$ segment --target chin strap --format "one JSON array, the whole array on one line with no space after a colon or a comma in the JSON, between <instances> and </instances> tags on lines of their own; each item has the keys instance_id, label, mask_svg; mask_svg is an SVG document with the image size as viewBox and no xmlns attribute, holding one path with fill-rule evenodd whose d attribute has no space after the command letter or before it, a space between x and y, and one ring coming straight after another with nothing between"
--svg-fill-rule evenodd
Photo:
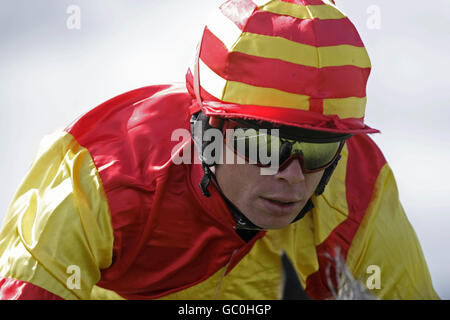
<instances>
[{"instance_id":1,"label":"chin strap","mask_svg":"<svg viewBox=\"0 0 450 320\"><path fill-rule=\"evenodd\" d=\"M325 188L329 182L334 171L337 166L340 159L341 159L341 155L338 155L338 156L334 162L326 169L325 170L322 178L318 186L315 191L315 195L318 196L322 194L324 192Z\"/></svg>"},{"instance_id":2,"label":"chin strap","mask_svg":"<svg viewBox=\"0 0 450 320\"><path fill-rule=\"evenodd\" d=\"M306 203L304 207L294 220L290 223L293 223L301 219L310 211L314 208L314 205L311 199L309 199L307 203Z\"/></svg>"},{"instance_id":3,"label":"chin strap","mask_svg":"<svg viewBox=\"0 0 450 320\"><path fill-rule=\"evenodd\" d=\"M205 154L204 151L208 145L213 142L205 141L202 134L212 127L209 123L209 119L201 112L192 115L190 122L191 130L191 134L195 145L198 151L202 165L202 167L204 174L199 185L204 196L209 197L211 196L208 188L212 180L215 180L215 176L210 168L216 164L214 159L205 158ZM219 123L220 129L223 123Z\"/></svg>"},{"instance_id":4,"label":"chin strap","mask_svg":"<svg viewBox=\"0 0 450 320\"><path fill-rule=\"evenodd\" d=\"M201 189L203 195L209 198L211 196L209 190L208 192L208 188L214 175L208 165L203 162L202 161L202 166L204 173L204 174L199 185Z\"/></svg>"}]
</instances>

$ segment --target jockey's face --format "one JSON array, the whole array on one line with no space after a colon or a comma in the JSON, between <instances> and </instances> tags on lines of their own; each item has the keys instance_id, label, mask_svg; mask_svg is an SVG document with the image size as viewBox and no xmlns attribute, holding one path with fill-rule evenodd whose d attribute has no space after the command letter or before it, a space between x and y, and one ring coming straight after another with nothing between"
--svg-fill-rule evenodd
<instances>
[{"instance_id":1,"label":"jockey's face","mask_svg":"<svg viewBox=\"0 0 450 320\"><path fill-rule=\"evenodd\" d=\"M324 170L317 172L306 174L302 172L301 166L299 160L293 160L287 167L273 175L261 175L261 168L255 165L249 164L221 164L216 166L215 172L220 187L227 198L253 223L261 228L270 229L280 229L285 227L291 223L301 211L316 189L323 175ZM223 148L229 148L225 144Z\"/></svg>"}]
</instances>

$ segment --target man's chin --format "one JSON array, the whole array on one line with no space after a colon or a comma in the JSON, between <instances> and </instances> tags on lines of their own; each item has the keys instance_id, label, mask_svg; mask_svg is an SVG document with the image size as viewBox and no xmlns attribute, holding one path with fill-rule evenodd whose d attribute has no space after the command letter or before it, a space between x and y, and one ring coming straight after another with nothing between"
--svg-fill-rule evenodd
<instances>
[{"instance_id":1,"label":"man's chin","mask_svg":"<svg viewBox=\"0 0 450 320\"><path fill-rule=\"evenodd\" d=\"M274 216L269 214L269 216L265 219L255 219L259 221L254 221L251 219L249 220L253 223L263 229L270 230L276 230L283 229L290 225L294 220L297 217L298 213L288 215L280 217L281 216Z\"/></svg>"},{"instance_id":2,"label":"man's chin","mask_svg":"<svg viewBox=\"0 0 450 320\"><path fill-rule=\"evenodd\" d=\"M280 230L285 228L289 226L291 224L289 223L282 224L276 223L278 224L269 224L261 228L265 230Z\"/></svg>"}]
</instances>

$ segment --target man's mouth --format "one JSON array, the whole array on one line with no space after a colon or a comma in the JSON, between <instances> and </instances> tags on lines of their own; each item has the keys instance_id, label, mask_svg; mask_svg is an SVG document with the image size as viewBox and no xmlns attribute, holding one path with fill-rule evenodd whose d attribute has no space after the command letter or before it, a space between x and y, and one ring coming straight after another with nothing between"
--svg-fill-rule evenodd
<instances>
[{"instance_id":1,"label":"man's mouth","mask_svg":"<svg viewBox=\"0 0 450 320\"><path fill-rule=\"evenodd\" d=\"M295 203L294 201L282 201L269 199L265 199L276 204L285 205L287 205Z\"/></svg>"},{"instance_id":2,"label":"man's mouth","mask_svg":"<svg viewBox=\"0 0 450 320\"><path fill-rule=\"evenodd\" d=\"M276 213L289 213L299 205L300 201L295 199L279 198L270 198L260 197L263 201L265 207L270 211Z\"/></svg>"},{"instance_id":3,"label":"man's mouth","mask_svg":"<svg viewBox=\"0 0 450 320\"><path fill-rule=\"evenodd\" d=\"M298 200L293 198L284 198L278 197L280 198L274 197L262 197L262 198L271 202L273 202L279 204L292 204L300 202L302 200Z\"/></svg>"}]
</instances>

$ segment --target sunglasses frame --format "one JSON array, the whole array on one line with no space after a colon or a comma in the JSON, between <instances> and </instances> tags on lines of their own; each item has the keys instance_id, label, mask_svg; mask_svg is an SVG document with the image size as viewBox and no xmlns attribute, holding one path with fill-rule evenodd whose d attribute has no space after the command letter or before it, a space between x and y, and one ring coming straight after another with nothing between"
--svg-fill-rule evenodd
<instances>
[{"instance_id":1,"label":"sunglasses frame","mask_svg":"<svg viewBox=\"0 0 450 320\"><path fill-rule=\"evenodd\" d=\"M284 170L291 162L297 159L301 165L302 172L306 174L318 172L324 170L333 164L341 152L345 144L346 140L353 136L350 134L346 134L324 138L305 137L300 139L290 134L282 133L280 132L279 137L283 139L293 140L297 142L318 143L324 143L341 142L334 157L325 165L315 169L310 170L306 168L304 159L302 155L298 153L291 154L289 157L279 164L278 169L280 171ZM226 119L222 126L224 141L226 144L226 130L228 129L245 128L258 130L265 129L271 130L272 129L279 129L279 128L264 126L260 126L238 119ZM255 159L250 159L245 155L243 155L236 150L236 148L232 147L235 154L243 158L248 162ZM267 168L271 166L270 164L262 164L257 161L256 166L264 168Z\"/></svg>"}]
</instances>

